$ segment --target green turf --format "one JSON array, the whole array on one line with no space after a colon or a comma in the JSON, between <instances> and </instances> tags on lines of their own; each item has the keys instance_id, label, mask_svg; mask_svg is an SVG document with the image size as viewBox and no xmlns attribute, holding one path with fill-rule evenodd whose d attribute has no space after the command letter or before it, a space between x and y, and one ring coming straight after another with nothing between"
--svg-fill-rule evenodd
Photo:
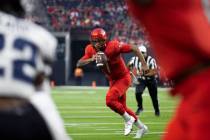
<instances>
[{"instance_id":1,"label":"green turf","mask_svg":"<svg viewBox=\"0 0 210 140\"><path fill-rule=\"evenodd\" d=\"M135 127L133 132L128 136L123 136L123 130L124 126L123 119L117 114L111 111L105 104L105 98L107 89L100 88L100 89L83 88L67 87L57 87L53 89L53 96L54 100L65 123L65 126L69 135L75 140L125 140L133 139L134 134L136 130ZM141 140L159 140L164 133L164 130L166 125L173 113L178 102L178 99L173 99L168 96L167 92L163 90L159 90L159 102L160 106L161 116L159 117L154 116L154 112L152 106L150 98L147 91L144 94L143 98L144 112L140 116L140 120L144 122L148 127L149 131ZM136 104L134 90L129 88L127 95L127 104L134 112L136 109Z\"/></svg>"}]
</instances>

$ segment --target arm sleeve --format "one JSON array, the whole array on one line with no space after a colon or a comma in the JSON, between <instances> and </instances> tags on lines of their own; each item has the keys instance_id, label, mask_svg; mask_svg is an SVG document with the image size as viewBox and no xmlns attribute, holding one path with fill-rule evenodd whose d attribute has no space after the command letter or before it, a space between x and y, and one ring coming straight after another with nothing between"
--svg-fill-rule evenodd
<instances>
[{"instance_id":1,"label":"arm sleeve","mask_svg":"<svg viewBox=\"0 0 210 140\"><path fill-rule=\"evenodd\" d=\"M82 57L81 60L84 60L92 57L91 49L88 45L85 49L85 53Z\"/></svg>"},{"instance_id":2,"label":"arm sleeve","mask_svg":"<svg viewBox=\"0 0 210 140\"><path fill-rule=\"evenodd\" d=\"M132 46L128 44L121 42L119 42L120 52L123 53L127 53L132 52Z\"/></svg>"}]
</instances>

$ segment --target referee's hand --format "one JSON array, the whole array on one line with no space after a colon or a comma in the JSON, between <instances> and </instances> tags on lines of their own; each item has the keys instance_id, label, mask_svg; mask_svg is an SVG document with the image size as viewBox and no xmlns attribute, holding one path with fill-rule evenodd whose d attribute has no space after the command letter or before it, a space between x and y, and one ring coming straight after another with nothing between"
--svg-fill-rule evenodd
<instances>
[{"instance_id":1,"label":"referee's hand","mask_svg":"<svg viewBox=\"0 0 210 140\"><path fill-rule=\"evenodd\" d=\"M149 72L149 67L145 64L143 65L142 66L142 70L143 70L145 74Z\"/></svg>"},{"instance_id":2,"label":"referee's hand","mask_svg":"<svg viewBox=\"0 0 210 140\"><path fill-rule=\"evenodd\" d=\"M152 71L148 70L144 72L144 76L152 76L151 72Z\"/></svg>"}]
</instances>

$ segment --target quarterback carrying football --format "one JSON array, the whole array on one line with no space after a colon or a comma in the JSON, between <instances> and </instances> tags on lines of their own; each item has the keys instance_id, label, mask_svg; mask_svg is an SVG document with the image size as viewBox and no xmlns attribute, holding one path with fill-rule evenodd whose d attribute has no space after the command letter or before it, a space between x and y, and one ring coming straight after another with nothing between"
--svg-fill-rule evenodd
<instances>
[{"instance_id":1,"label":"quarterback carrying football","mask_svg":"<svg viewBox=\"0 0 210 140\"><path fill-rule=\"evenodd\" d=\"M77 66L80 67L90 63L91 62L96 61L96 65L101 68L105 75L109 79L110 87L107 93L106 98L106 104L109 108L117 113L122 116L125 121L124 135L128 135L131 131L134 123L138 129L135 138L141 138L143 134L147 132L147 126L142 123L137 117L134 112L127 107L126 102L126 92L131 84L131 79L129 71L125 64L125 63L120 53L125 53L134 52L138 56L141 61L143 65L143 70L146 71L148 70L146 63L140 51L135 47L131 45L117 41L117 40L108 41L106 31L101 28L95 28L91 33L90 40L91 44L87 45L85 49L85 53L83 57L78 61Z\"/></svg>"}]
</instances>

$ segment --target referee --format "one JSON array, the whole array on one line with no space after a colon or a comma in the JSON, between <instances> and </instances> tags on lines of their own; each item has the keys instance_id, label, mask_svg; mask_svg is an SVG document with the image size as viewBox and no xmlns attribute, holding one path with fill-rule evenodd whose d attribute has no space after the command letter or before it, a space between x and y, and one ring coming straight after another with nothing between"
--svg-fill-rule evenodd
<instances>
[{"instance_id":1,"label":"referee","mask_svg":"<svg viewBox=\"0 0 210 140\"><path fill-rule=\"evenodd\" d=\"M143 92L147 86L150 95L155 113L156 116L159 116L160 114L158 99L157 94L157 67L155 59L147 54L147 50L145 46L141 45L139 48L141 52L144 56L145 60L146 61L149 68L149 71L146 75L141 69L141 63L138 58L139 57L132 57L128 64L129 69L134 71L135 69L136 71L137 79L139 83L136 84L135 94L136 96L136 100L138 104L138 109L137 107L136 115L139 115L143 110L143 104L142 106L143 101L142 96Z\"/></svg>"}]
</instances>

